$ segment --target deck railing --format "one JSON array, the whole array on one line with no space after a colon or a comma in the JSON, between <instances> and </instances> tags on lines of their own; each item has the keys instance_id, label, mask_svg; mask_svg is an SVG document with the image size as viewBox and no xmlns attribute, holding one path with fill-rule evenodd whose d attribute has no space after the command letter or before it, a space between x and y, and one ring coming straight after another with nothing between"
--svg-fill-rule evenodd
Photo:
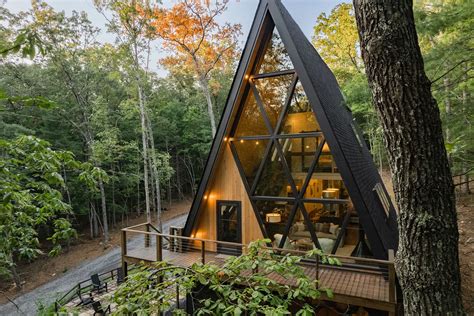
<instances>
[{"instance_id":1,"label":"deck railing","mask_svg":"<svg viewBox=\"0 0 474 316\"><path fill-rule=\"evenodd\" d=\"M89 278L78 283L72 288L68 292L64 293L61 297L55 300L54 304L55 312L58 312L60 308L66 304L71 301L80 293L82 294L91 292L93 288L92 280ZM117 268L111 270L106 272L100 273L98 275L101 281L107 282L113 280L117 278Z\"/></svg>"},{"instance_id":2,"label":"deck railing","mask_svg":"<svg viewBox=\"0 0 474 316\"><path fill-rule=\"evenodd\" d=\"M163 261L163 250L167 250L172 252L193 253L198 254L195 258L204 264L208 262L209 257L215 260L217 249L221 253L237 254L244 253L247 249L247 245L237 243L213 240L201 238L164 234L159 232L154 226L149 223L145 223L122 229L122 262L125 274L127 270L127 258L131 256L136 256L137 252L133 254L129 254L128 243L128 239L133 235L142 235L144 240L144 248L148 250L148 254L152 253L154 257L141 258L146 261ZM322 262L320 256L302 260L301 264L315 269L315 279L319 280L321 269L340 269L340 270L361 272L371 274L381 274L388 281L389 291L389 303L396 304L396 278L394 266L394 252L390 250L388 260L381 260L369 258L352 257L328 254L327 257L338 259L342 264L342 266L329 265ZM270 250L277 254L281 254L306 255L307 251L269 247L261 247L265 250Z\"/></svg>"}]
</instances>

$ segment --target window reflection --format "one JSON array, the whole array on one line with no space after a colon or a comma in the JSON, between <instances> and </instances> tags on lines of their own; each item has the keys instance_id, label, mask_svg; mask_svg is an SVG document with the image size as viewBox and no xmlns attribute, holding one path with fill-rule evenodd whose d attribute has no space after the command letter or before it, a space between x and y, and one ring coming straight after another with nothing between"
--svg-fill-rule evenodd
<instances>
[{"instance_id":1,"label":"window reflection","mask_svg":"<svg viewBox=\"0 0 474 316\"><path fill-rule=\"evenodd\" d=\"M293 69L292 63L286 49L276 28L274 28L272 36L267 46L264 57L259 66L256 73L265 73L274 72Z\"/></svg>"},{"instance_id":2,"label":"window reflection","mask_svg":"<svg viewBox=\"0 0 474 316\"><path fill-rule=\"evenodd\" d=\"M263 170L257 185L254 195L258 196L283 197L294 196L280 156L274 144L273 144L268 156L264 164Z\"/></svg>"},{"instance_id":3,"label":"window reflection","mask_svg":"<svg viewBox=\"0 0 474 316\"><path fill-rule=\"evenodd\" d=\"M289 106L282 123L282 127L280 131L281 134L294 134L320 131L320 128L308 99L300 82L298 82L296 86Z\"/></svg>"},{"instance_id":4,"label":"window reflection","mask_svg":"<svg viewBox=\"0 0 474 316\"><path fill-rule=\"evenodd\" d=\"M291 75L280 76L267 78L257 79L254 81L256 87L258 91L267 115L273 128L275 128L278 120L284 107L284 104L286 100L292 80L293 76Z\"/></svg>"},{"instance_id":5,"label":"window reflection","mask_svg":"<svg viewBox=\"0 0 474 316\"><path fill-rule=\"evenodd\" d=\"M264 135L269 135L268 129L265 123L255 99L253 92L249 91L246 101L242 109L236 130L234 136L239 137L245 136Z\"/></svg>"},{"instance_id":6,"label":"window reflection","mask_svg":"<svg viewBox=\"0 0 474 316\"><path fill-rule=\"evenodd\" d=\"M232 142L235 147L237 154L239 160L246 178L247 182L251 188L259 167L264 157L265 151L267 147L269 140L240 140Z\"/></svg>"}]
</instances>

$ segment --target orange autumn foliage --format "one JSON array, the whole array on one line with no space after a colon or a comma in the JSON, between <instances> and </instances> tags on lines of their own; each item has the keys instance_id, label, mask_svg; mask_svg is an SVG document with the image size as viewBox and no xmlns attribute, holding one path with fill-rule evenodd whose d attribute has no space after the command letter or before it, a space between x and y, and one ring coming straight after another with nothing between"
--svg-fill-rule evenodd
<instances>
[{"instance_id":1,"label":"orange autumn foliage","mask_svg":"<svg viewBox=\"0 0 474 316\"><path fill-rule=\"evenodd\" d=\"M199 81L208 81L211 72L216 69L224 69L232 64L236 59L237 38L241 33L241 24L226 24L220 25L215 19L226 10L229 0L216 1L204 0L181 0L170 8L154 8L150 24L155 36L163 41L163 47L173 54L161 60L162 64L170 70L176 68L193 73L197 76Z\"/></svg>"}]
</instances>

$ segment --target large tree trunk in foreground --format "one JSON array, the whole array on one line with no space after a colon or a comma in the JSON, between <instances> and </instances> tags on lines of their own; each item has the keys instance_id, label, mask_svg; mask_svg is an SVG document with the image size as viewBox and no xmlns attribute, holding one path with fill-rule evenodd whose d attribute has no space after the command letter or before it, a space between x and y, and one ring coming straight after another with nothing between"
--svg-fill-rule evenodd
<instances>
[{"instance_id":1,"label":"large tree trunk in foreground","mask_svg":"<svg viewBox=\"0 0 474 316\"><path fill-rule=\"evenodd\" d=\"M400 240L396 263L397 272L403 293L405 311L406 315L457 315L464 314L461 301L458 253L458 234L453 183L444 144L439 110L430 90L431 85L424 71L422 56L418 45L411 0L388 0L384 1L354 0L354 5L361 43L361 49L373 98L373 102L383 125L385 142L387 146L399 215Z\"/></svg>"}]
</instances>

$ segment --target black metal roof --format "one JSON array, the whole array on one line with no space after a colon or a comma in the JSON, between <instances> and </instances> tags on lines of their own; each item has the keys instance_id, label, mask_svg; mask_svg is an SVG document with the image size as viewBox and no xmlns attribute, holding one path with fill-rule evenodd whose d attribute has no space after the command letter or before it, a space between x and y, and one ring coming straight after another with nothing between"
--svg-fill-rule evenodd
<instances>
[{"instance_id":1,"label":"black metal roof","mask_svg":"<svg viewBox=\"0 0 474 316\"><path fill-rule=\"evenodd\" d=\"M395 210L388 197L385 201L388 209L387 215L379 194L388 196L369 151L353 120L352 114L346 106L335 77L283 5L280 0L261 0L258 7L227 101L216 136L213 142L205 170L184 229L184 235L190 235L197 218L204 194L212 175L225 136L232 125L235 114L239 105L239 96L245 85L245 76L252 65L252 53L260 47L261 33L270 16L280 35L319 123L352 201L358 213L360 222L369 240L374 256L381 259L387 258L389 249L398 249L398 230Z\"/></svg>"}]
</instances>

